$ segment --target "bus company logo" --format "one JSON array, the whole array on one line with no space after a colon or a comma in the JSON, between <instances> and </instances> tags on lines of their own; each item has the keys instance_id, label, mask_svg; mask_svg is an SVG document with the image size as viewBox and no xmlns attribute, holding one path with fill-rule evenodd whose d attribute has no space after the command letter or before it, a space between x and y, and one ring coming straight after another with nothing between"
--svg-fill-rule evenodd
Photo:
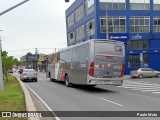
<instances>
[{"instance_id":1,"label":"bus company logo","mask_svg":"<svg viewBox=\"0 0 160 120\"><path fill-rule=\"evenodd\" d=\"M11 112L2 112L2 117L11 117Z\"/></svg>"}]
</instances>

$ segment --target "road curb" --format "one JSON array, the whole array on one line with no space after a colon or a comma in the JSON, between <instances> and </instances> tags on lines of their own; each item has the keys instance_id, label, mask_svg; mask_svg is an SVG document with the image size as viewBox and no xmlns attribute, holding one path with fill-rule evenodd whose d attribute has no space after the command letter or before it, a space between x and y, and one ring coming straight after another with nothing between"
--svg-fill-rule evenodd
<instances>
[{"instance_id":1,"label":"road curb","mask_svg":"<svg viewBox=\"0 0 160 120\"><path fill-rule=\"evenodd\" d=\"M24 94L25 98L26 107L26 111L36 111L36 109L30 94L25 85L21 80L12 74L11 75L16 78L18 82L19 82ZM27 119L29 120L41 120L37 117L31 117L29 118Z\"/></svg>"}]
</instances>

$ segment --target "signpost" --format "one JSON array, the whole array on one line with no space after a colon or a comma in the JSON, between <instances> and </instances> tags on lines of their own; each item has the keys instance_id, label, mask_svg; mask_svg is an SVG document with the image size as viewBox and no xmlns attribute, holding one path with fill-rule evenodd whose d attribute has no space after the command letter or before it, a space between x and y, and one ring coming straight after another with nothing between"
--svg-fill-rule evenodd
<instances>
[{"instance_id":1,"label":"signpost","mask_svg":"<svg viewBox=\"0 0 160 120\"><path fill-rule=\"evenodd\" d=\"M1 41L1 36L0 38L0 90L3 91L4 91L4 83L3 78L2 65L2 61L1 54L2 50ZM1 29L0 31L2 31Z\"/></svg>"},{"instance_id":2,"label":"signpost","mask_svg":"<svg viewBox=\"0 0 160 120\"><path fill-rule=\"evenodd\" d=\"M141 67L143 67L143 53L140 53L140 57Z\"/></svg>"}]
</instances>

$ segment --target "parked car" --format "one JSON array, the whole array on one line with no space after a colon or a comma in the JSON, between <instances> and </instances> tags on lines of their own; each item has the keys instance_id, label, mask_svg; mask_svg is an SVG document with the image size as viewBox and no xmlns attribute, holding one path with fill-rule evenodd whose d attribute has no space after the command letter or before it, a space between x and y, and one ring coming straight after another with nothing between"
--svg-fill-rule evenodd
<instances>
[{"instance_id":1,"label":"parked car","mask_svg":"<svg viewBox=\"0 0 160 120\"><path fill-rule=\"evenodd\" d=\"M37 72L33 69L24 69L20 76L20 80L24 82L25 81L33 81L37 82Z\"/></svg>"},{"instance_id":2,"label":"parked car","mask_svg":"<svg viewBox=\"0 0 160 120\"><path fill-rule=\"evenodd\" d=\"M160 72L158 71L156 71L150 68L140 68L137 70L131 71L130 74L131 78L137 78L150 77L156 77L160 78Z\"/></svg>"}]
</instances>

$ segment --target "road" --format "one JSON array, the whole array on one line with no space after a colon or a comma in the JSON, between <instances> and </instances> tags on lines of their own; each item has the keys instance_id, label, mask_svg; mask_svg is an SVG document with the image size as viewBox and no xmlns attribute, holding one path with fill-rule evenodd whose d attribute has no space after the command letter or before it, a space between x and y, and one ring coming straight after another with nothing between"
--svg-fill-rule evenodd
<instances>
[{"instance_id":1,"label":"road","mask_svg":"<svg viewBox=\"0 0 160 120\"><path fill-rule=\"evenodd\" d=\"M123 86L97 86L93 88L84 86L82 86L66 87L63 82L50 82L50 80L44 76L46 75L39 72L38 77L38 82L25 82L34 92L38 94L53 111L160 111L160 78L135 79L125 80ZM160 118L154 117L125 117L121 118L117 117L83 117L60 117L61 120L95 120L159 120Z\"/></svg>"}]
</instances>

